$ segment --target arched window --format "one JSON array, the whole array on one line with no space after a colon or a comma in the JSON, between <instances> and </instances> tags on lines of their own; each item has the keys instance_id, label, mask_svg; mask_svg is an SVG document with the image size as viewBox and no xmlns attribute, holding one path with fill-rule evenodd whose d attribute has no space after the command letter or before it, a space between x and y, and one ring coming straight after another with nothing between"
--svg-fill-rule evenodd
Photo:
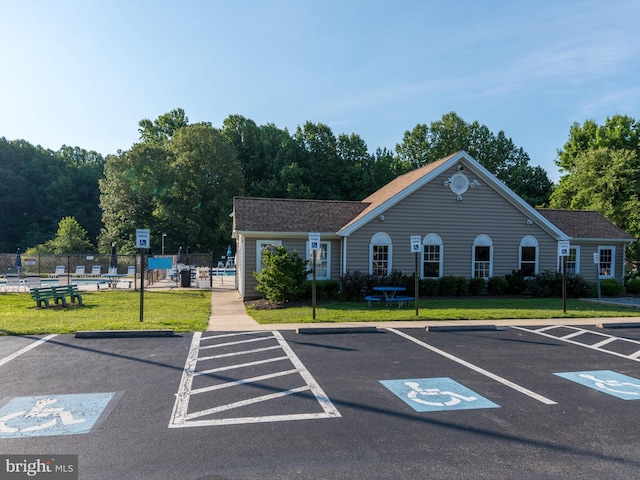
<instances>
[{"instance_id":1,"label":"arched window","mask_svg":"<svg viewBox=\"0 0 640 480\"><path fill-rule=\"evenodd\" d=\"M472 274L473 278L482 278L489 279L492 275L493 249L492 242L489 236L485 235L479 235L474 240L472 253L473 265L473 270Z\"/></svg>"},{"instance_id":2,"label":"arched window","mask_svg":"<svg viewBox=\"0 0 640 480\"><path fill-rule=\"evenodd\" d=\"M437 234L431 233L423 239L423 259L422 278L435 278L443 276L443 247L441 238Z\"/></svg>"},{"instance_id":3,"label":"arched window","mask_svg":"<svg viewBox=\"0 0 640 480\"><path fill-rule=\"evenodd\" d=\"M382 276L389 275L391 272L392 244L391 239L385 232L379 232L372 236L370 247L370 275Z\"/></svg>"},{"instance_id":4,"label":"arched window","mask_svg":"<svg viewBox=\"0 0 640 480\"><path fill-rule=\"evenodd\" d=\"M535 276L538 272L538 244L537 239L533 236L528 235L528 236L523 237L520 243L519 254L519 269L523 272L526 277L530 277Z\"/></svg>"}]
</instances>

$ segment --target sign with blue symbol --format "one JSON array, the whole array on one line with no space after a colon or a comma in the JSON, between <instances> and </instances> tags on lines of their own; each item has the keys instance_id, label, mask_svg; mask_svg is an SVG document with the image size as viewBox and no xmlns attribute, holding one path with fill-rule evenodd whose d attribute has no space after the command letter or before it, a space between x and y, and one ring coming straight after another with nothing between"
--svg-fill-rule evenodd
<instances>
[{"instance_id":1,"label":"sign with blue symbol","mask_svg":"<svg viewBox=\"0 0 640 480\"><path fill-rule=\"evenodd\" d=\"M592 371L572 372L556 373L554 374L585 386L608 394L624 400L640 400L640 380L608 370L602 370L598 371Z\"/></svg>"},{"instance_id":2,"label":"sign with blue symbol","mask_svg":"<svg viewBox=\"0 0 640 480\"><path fill-rule=\"evenodd\" d=\"M89 432L113 397L115 393L99 393L95 394L56 395L44 396L18 397L12 399L0 409L0 439L5 438L83 434Z\"/></svg>"},{"instance_id":3,"label":"sign with blue symbol","mask_svg":"<svg viewBox=\"0 0 640 480\"><path fill-rule=\"evenodd\" d=\"M489 408L500 408L500 406L479 395L450 378L437 378L393 380L380 380L382 384L416 411L421 412L449 410L478 409Z\"/></svg>"}]
</instances>

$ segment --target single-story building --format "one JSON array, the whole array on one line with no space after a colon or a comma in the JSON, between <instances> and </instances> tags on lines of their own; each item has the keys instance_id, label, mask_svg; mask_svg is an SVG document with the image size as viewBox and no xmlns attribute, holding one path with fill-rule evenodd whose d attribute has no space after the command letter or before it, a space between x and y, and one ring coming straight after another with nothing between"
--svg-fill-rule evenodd
<instances>
[{"instance_id":1,"label":"single-story building","mask_svg":"<svg viewBox=\"0 0 640 480\"><path fill-rule=\"evenodd\" d=\"M242 298L259 297L253 272L260 272L262 253L267 249L281 245L310 259L309 232L320 233L321 246L316 262L316 279L339 279L344 273L358 271L375 275L385 275L396 269L410 276L415 270L415 254L412 250L411 237L420 236L419 269L421 278L449 276L482 277L502 276L518 269L531 276L546 270L559 271L559 242L569 241L570 249L566 260L567 272L580 274L593 282L597 277L624 280L625 248L635 239L597 212L533 208L463 150L398 177L362 201L344 201L235 197L233 211L233 236L236 240L236 282Z\"/></svg>"}]
</instances>

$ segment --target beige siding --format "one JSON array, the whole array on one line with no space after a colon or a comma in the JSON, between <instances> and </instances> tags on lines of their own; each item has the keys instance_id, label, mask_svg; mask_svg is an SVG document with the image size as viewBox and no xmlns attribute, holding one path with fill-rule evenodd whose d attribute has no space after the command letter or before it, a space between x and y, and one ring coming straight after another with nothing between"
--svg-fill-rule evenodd
<instances>
[{"instance_id":1,"label":"beige siding","mask_svg":"<svg viewBox=\"0 0 640 480\"><path fill-rule=\"evenodd\" d=\"M268 240L281 241L283 246L290 252L297 251L299 255L306 258L306 252L308 237L300 238L286 238L268 237L265 236L261 237L253 237L246 238L245 247L245 263L244 267L245 283L245 298L257 298L262 296L256 289L257 282L253 274L256 270L256 264L257 242L263 240ZM331 278L338 280L340 275L340 239L325 239L321 238L321 241L331 241Z\"/></svg>"},{"instance_id":2,"label":"beige siding","mask_svg":"<svg viewBox=\"0 0 640 480\"><path fill-rule=\"evenodd\" d=\"M528 225L526 216L499 194L485 184L470 189L462 195L463 201L458 201L455 194L443 182L457 171L451 169L384 212L384 221L375 219L348 237L348 257L346 270L369 272L369 244L372 236L379 232L386 232L393 241L392 268L410 274L414 271L414 255L410 251L410 235L419 235L423 238L430 233L435 233L442 239L444 259L443 274L470 277L472 273L472 248L475 237L484 234L491 238L493 246L493 276L500 276L519 268L519 249L522 238L528 235L535 236L539 246L539 271L556 269L557 242L537 224ZM475 179L473 172L466 172L470 180Z\"/></svg>"},{"instance_id":3,"label":"beige siding","mask_svg":"<svg viewBox=\"0 0 640 480\"><path fill-rule=\"evenodd\" d=\"M624 268L625 244L622 242L617 242L605 240L599 241L588 241L572 242L572 245L580 245L580 274L586 279L593 282L597 281L597 272L598 268L593 261L593 254L597 252L599 247L615 247L615 264L614 277L623 284L624 280Z\"/></svg>"}]
</instances>

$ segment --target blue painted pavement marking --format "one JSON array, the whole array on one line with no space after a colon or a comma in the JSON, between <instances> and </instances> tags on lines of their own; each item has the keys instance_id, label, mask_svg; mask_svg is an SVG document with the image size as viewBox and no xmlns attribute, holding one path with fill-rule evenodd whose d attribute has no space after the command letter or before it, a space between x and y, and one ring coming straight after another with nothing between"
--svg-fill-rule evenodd
<instances>
[{"instance_id":1,"label":"blue painted pavement marking","mask_svg":"<svg viewBox=\"0 0 640 480\"><path fill-rule=\"evenodd\" d=\"M500 406L481 396L450 378L441 378L386 380L380 380L382 384L402 400L418 412L491 408L500 408Z\"/></svg>"},{"instance_id":2,"label":"blue painted pavement marking","mask_svg":"<svg viewBox=\"0 0 640 480\"><path fill-rule=\"evenodd\" d=\"M554 374L598 391L600 391L624 400L640 400L640 380L615 372L608 370L601 370L597 371L566 372Z\"/></svg>"},{"instance_id":3,"label":"blue painted pavement marking","mask_svg":"<svg viewBox=\"0 0 640 480\"><path fill-rule=\"evenodd\" d=\"M14 398L0 408L0 438L47 436L77 434L88 433L116 393L106 393L37 396Z\"/></svg>"}]
</instances>

